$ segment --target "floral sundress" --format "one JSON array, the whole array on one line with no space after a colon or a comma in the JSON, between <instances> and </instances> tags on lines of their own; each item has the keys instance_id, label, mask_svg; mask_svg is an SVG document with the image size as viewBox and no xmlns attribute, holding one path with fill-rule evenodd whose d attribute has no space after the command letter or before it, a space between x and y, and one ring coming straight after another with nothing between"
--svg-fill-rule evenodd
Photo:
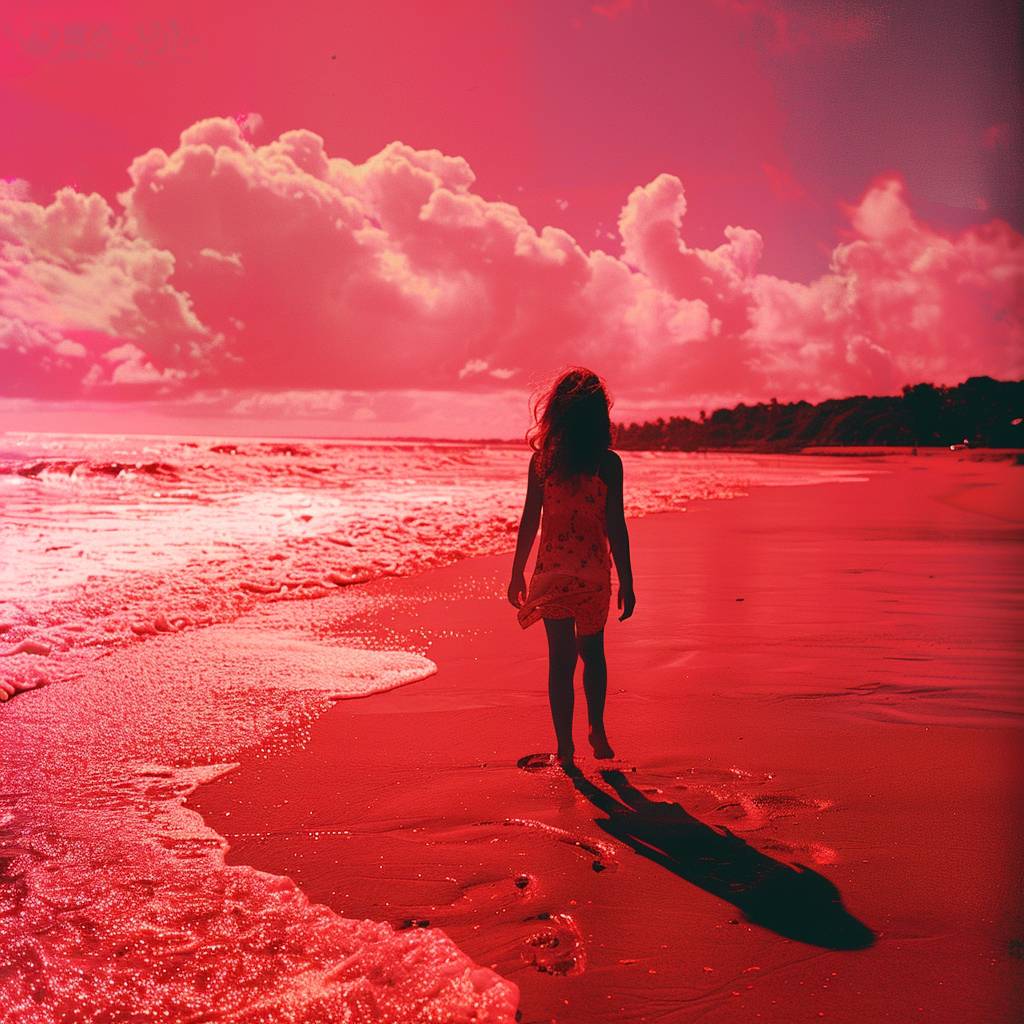
<instances>
[{"instance_id":1,"label":"floral sundress","mask_svg":"<svg viewBox=\"0 0 1024 1024\"><path fill-rule=\"evenodd\" d=\"M611 595L610 556L606 525L607 486L599 476L583 474L568 480L551 475L544 479L540 543L526 598L516 614L523 629L542 618L575 620L577 635L592 635L604 629L609 612Z\"/></svg>"}]
</instances>

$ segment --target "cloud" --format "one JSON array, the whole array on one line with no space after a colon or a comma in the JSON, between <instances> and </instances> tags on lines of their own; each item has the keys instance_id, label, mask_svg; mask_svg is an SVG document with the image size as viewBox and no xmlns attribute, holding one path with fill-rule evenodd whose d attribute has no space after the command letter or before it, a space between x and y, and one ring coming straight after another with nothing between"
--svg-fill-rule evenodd
<instances>
[{"instance_id":1,"label":"cloud","mask_svg":"<svg viewBox=\"0 0 1024 1024\"><path fill-rule=\"evenodd\" d=\"M63 187L46 207L32 202L23 187L0 189L0 365L4 371L0 386L3 393L70 395L82 388L127 384L158 384L167 378L150 360L166 365L185 364L171 370L172 378L182 380L201 371L203 344L215 347L218 341L196 316L188 295L172 284L174 256L129 233L103 197ZM102 353L129 339L141 345L147 358L116 375L106 374L97 360Z\"/></svg>"},{"instance_id":2,"label":"cloud","mask_svg":"<svg viewBox=\"0 0 1024 1024\"><path fill-rule=\"evenodd\" d=\"M485 360L477 359L471 359L460 369L458 376L460 380L478 374L486 374L498 380L507 380L516 375L517 370L504 368L491 368Z\"/></svg>"},{"instance_id":3,"label":"cloud","mask_svg":"<svg viewBox=\"0 0 1024 1024\"><path fill-rule=\"evenodd\" d=\"M690 355L691 381L702 389L732 387L763 397L766 392L813 398L859 391L893 393L905 383L923 380L951 383L975 372L1015 378L1024 371L1024 238L1004 222L996 220L949 237L916 220L908 204L904 182L890 175L873 183L858 203L845 206L853 237L833 250L829 272L807 285L756 272L763 245L758 232L726 226L726 242L713 250L688 248L679 231L687 207L681 183L671 175L662 175L648 186L634 191L619 221L627 258L665 292L698 297L722 323L717 341L699 340Z\"/></svg>"},{"instance_id":4,"label":"cloud","mask_svg":"<svg viewBox=\"0 0 1024 1024\"><path fill-rule=\"evenodd\" d=\"M5 178L0 180L0 199L7 198L22 200L29 198L31 190L30 183L24 179L16 178Z\"/></svg>"},{"instance_id":5,"label":"cloud","mask_svg":"<svg viewBox=\"0 0 1024 1024\"><path fill-rule=\"evenodd\" d=\"M118 204L65 187L46 205L33 203L21 185L0 186L0 395L131 402L145 399L211 409L198 395L229 396L211 404L228 416L303 414L302 394L389 394L388 409L317 399L316 413L396 422L429 404L401 408L397 393L479 395L523 393L564 363L590 362L628 402L679 404L694 396L818 398L858 391L892 392L908 381L956 382L971 374L1022 375L1023 238L1001 220L945 235L916 218L901 178L887 174L841 210L849 224L825 274L806 284L760 272L765 241L756 229L726 224L721 244L705 250L685 241L686 192L679 178L664 173L627 195L617 224L623 255L584 249L569 233L549 225L537 230L512 203L489 201L472 190L476 176L463 158L392 142L360 165L327 153L319 135L299 129L257 146L234 118L211 118L188 127L172 151L153 149L134 160Z\"/></svg>"},{"instance_id":6,"label":"cloud","mask_svg":"<svg viewBox=\"0 0 1024 1024\"><path fill-rule=\"evenodd\" d=\"M262 131L264 124L264 118L258 113L252 112L241 114L237 114L234 119L246 136L250 138L258 134Z\"/></svg>"}]
</instances>

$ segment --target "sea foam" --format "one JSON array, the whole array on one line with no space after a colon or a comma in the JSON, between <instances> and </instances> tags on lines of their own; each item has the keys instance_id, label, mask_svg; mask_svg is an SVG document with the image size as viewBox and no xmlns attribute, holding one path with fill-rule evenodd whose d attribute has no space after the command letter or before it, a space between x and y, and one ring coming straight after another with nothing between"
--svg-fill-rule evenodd
<instances>
[{"instance_id":1,"label":"sea foam","mask_svg":"<svg viewBox=\"0 0 1024 1024\"><path fill-rule=\"evenodd\" d=\"M428 659L408 652L355 649L276 630L264 622L162 636L104 658L75 686L50 687L5 709L0 765L5 782L0 832L0 1001L10 1022L196 1019L226 1021L512 1021L518 999L516 986L468 960L439 929L395 930L387 924L347 919L309 901L289 879L224 864L226 842L183 804L194 787L231 770L239 753L303 742L311 724L333 699L357 697L430 677L437 667Z\"/></svg>"}]
</instances>

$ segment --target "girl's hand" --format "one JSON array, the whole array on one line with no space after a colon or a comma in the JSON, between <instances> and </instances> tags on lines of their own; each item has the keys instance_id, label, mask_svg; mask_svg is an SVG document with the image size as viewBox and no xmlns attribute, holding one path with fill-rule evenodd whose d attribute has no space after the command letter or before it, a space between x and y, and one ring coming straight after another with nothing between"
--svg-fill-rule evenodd
<instances>
[{"instance_id":1,"label":"girl's hand","mask_svg":"<svg viewBox=\"0 0 1024 1024\"><path fill-rule=\"evenodd\" d=\"M623 614L619 616L619 621L623 621L632 615L635 607L636 601L635 595L632 587L619 587L618 592L617 607L623 611Z\"/></svg>"},{"instance_id":2,"label":"girl's hand","mask_svg":"<svg viewBox=\"0 0 1024 1024\"><path fill-rule=\"evenodd\" d=\"M526 595L527 590L524 573L514 573L508 588L508 600L515 608L520 608Z\"/></svg>"}]
</instances>

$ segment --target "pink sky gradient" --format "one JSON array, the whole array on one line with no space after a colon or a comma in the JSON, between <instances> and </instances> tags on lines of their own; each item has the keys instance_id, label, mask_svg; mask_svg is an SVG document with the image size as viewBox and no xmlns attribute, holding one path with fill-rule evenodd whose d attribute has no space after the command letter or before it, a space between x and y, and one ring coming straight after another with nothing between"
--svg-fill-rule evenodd
<instances>
[{"instance_id":1,"label":"pink sky gradient","mask_svg":"<svg viewBox=\"0 0 1024 1024\"><path fill-rule=\"evenodd\" d=\"M381 3L297 5L206 5L53 4L7 18L0 88L7 126L0 185L0 429L71 429L182 433L521 436L531 388L566 362L584 362L607 376L622 420L750 401L897 392L903 383L1024 376L1024 238L1021 234L1019 23L1014 4L813 3L790 0L608 0L604 3Z\"/></svg>"}]
</instances>

